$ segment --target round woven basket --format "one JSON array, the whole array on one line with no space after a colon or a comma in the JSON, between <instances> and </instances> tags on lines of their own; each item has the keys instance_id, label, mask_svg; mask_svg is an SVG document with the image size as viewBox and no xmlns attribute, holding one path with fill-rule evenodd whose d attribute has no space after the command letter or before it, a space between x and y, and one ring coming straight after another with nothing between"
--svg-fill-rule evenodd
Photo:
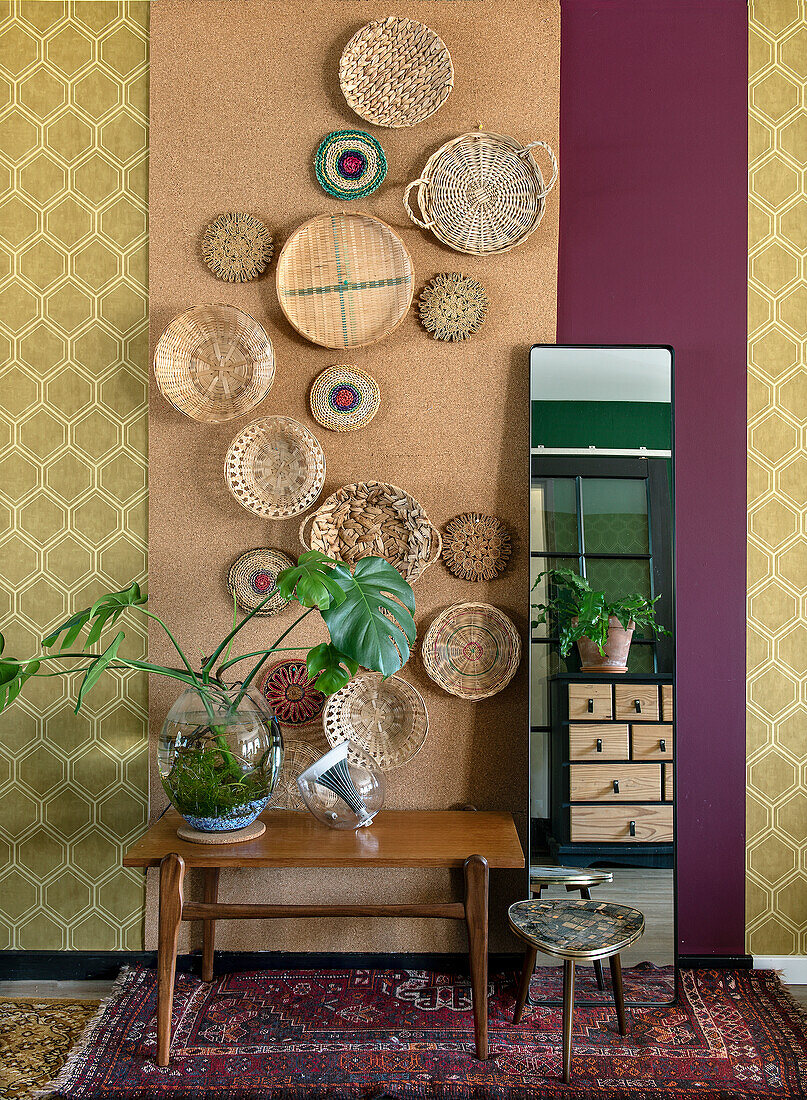
<instances>
[{"instance_id":1,"label":"round woven basket","mask_svg":"<svg viewBox=\"0 0 807 1100\"><path fill-rule=\"evenodd\" d=\"M387 170L387 162L383 149L377 140L368 133L358 130L334 131L325 137L318 148L314 163L317 180L326 192L337 198L351 200L369 195L375 192L384 180Z\"/></svg>"},{"instance_id":2,"label":"round woven basket","mask_svg":"<svg viewBox=\"0 0 807 1100\"><path fill-rule=\"evenodd\" d=\"M161 392L175 408L197 421L219 423L248 414L267 396L274 382L275 360L271 341L262 326L244 311L230 305L205 305L193 307L172 320L158 340L154 356L154 375Z\"/></svg>"},{"instance_id":3,"label":"round woven basket","mask_svg":"<svg viewBox=\"0 0 807 1100\"><path fill-rule=\"evenodd\" d=\"M351 348L375 342L387 336L402 322L410 307L413 295L413 271L411 259L400 237L384 222L363 214L339 213L320 215L303 224L287 241L279 256L276 273L278 299L288 321L305 339L329 348Z\"/></svg>"},{"instance_id":4,"label":"round woven basket","mask_svg":"<svg viewBox=\"0 0 807 1100\"><path fill-rule=\"evenodd\" d=\"M305 659L285 657L273 662L259 680L258 685L260 691L273 711L285 736L286 732L295 735L302 731L321 728L321 717L326 701L325 695L315 687L308 675Z\"/></svg>"},{"instance_id":5,"label":"round woven basket","mask_svg":"<svg viewBox=\"0 0 807 1100\"><path fill-rule=\"evenodd\" d=\"M276 519L292 518L304 511L318 498L324 485L326 470L325 456L320 444L310 431L297 421L287 417L269 417L256 420L246 426L232 441L225 460L225 478L230 491L243 506L258 515Z\"/></svg>"},{"instance_id":6,"label":"round woven basket","mask_svg":"<svg viewBox=\"0 0 807 1100\"><path fill-rule=\"evenodd\" d=\"M328 429L342 432L356 430L367 425L377 413L380 403L380 393L378 385L373 377L356 367L345 365L336 365L326 369L314 381L310 395L310 405L314 419Z\"/></svg>"},{"instance_id":7,"label":"round woven basket","mask_svg":"<svg viewBox=\"0 0 807 1100\"><path fill-rule=\"evenodd\" d=\"M393 16L367 23L347 43L340 60L339 81L347 103L359 116L376 125L388 127L409 127L421 122L436 112L448 97L453 87L454 73L450 54L442 39L430 28L413 19Z\"/></svg>"},{"instance_id":8,"label":"round woven basket","mask_svg":"<svg viewBox=\"0 0 807 1100\"><path fill-rule=\"evenodd\" d=\"M319 754L309 745L303 741L292 739L284 739L283 761L268 807L270 809L305 810L306 808L297 784L297 777L319 759Z\"/></svg>"},{"instance_id":9,"label":"round woven basket","mask_svg":"<svg viewBox=\"0 0 807 1100\"><path fill-rule=\"evenodd\" d=\"M253 611L275 587L278 573L295 565L293 559L280 551L269 548L256 548L243 553L231 566L228 577L228 587L241 609L247 612ZM268 616L275 614L289 603L277 593L255 614Z\"/></svg>"},{"instance_id":10,"label":"round woven basket","mask_svg":"<svg viewBox=\"0 0 807 1100\"><path fill-rule=\"evenodd\" d=\"M536 229L544 216L547 196L557 182L558 168L554 153L546 143L538 141L523 146L512 137L481 132L471 132L459 136L444 145L429 158L419 178L408 185L404 194L404 206L411 220L422 228L431 230L437 238L454 250L473 255L503 254L526 240ZM532 151L541 147L549 156L552 169L549 181L545 182ZM415 186L422 219L410 207L409 197Z\"/></svg>"},{"instance_id":11,"label":"round woven basket","mask_svg":"<svg viewBox=\"0 0 807 1100\"><path fill-rule=\"evenodd\" d=\"M355 678L327 701L323 717L325 733L332 747L349 739L371 754L382 770L390 770L408 763L424 744L428 731L428 717L425 704L419 692L401 677L394 675L385 680L380 673L369 673Z\"/></svg>"},{"instance_id":12,"label":"round woven basket","mask_svg":"<svg viewBox=\"0 0 807 1100\"><path fill-rule=\"evenodd\" d=\"M317 550L352 565L363 557L380 556L393 565L410 584L441 556L442 544L440 533L432 524L420 503L399 486L377 482L364 482L343 486L328 498L318 509L303 520L300 530L300 540L305 549ZM305 532L310 522L310 533Z\"/></svg>"},{"instance_id":13,"label":"round woven basket","mask_svg":"<svg viewBox=\"0 0 807 1100\"><path fill-rule=\"evenodd\" d=\"M513 621L503 612L490 604L469 602L451 606L435 618L424 637L421 653L426 672L437 684L453 695L470 700L482 700L497 694L510 682L518 667L521 655L521 641Z\"/></svg>"}]
</instances>

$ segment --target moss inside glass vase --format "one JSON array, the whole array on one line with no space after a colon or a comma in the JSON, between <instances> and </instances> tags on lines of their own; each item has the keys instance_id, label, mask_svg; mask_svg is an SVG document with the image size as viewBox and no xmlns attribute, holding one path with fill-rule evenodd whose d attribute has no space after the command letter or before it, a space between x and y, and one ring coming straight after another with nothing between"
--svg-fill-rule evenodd
<instances>
[{"instance_id":1,"label":"moss inside glass vase","mask_svg":"<svg viewBox=\"0 0 807 1100\"><path fill-rule=\"evenodd\" d=\"M230 818L248 816L252 819L267 804L273 786L272 778L263 766L251 767L245 764L240 766L230 754L230 762L218 748L190 746L176 749L172 770L161 779L166 792L176 809L186 818L205 819L208 829L210 820L221 821L220 828L241 827L229 823Z\"/></svg>"}]
</instances>

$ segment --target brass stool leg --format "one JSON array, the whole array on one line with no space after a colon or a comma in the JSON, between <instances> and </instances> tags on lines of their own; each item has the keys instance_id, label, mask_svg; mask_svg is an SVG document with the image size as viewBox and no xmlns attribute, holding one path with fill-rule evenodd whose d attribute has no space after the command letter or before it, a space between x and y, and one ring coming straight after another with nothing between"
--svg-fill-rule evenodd
<instances>
[{"instance_id":1,"label":"brass stool leg","mask_svg":"<svg viewBox=\"0 0 807 1100\"><path fill-rule=\"evenodd\" d=\"M564 968L563 1013L563 1082L570 1083L571 1067L572 1028L574 1005L574 961L570 959L564 959Z\"/></svg>"},{"instance_id":2,"label":"brass stool leg","mask_svg":"<svg viewBox=\"0 0 807 1100\"><path fill-rule=\"evenodd\" d=\"M516 1000L513 1023L518 1024L521 1019L529 990L530 981L534 970L537 953L537 948L528 945L526 949Z\"/></svg>"},{"instance_id":3,"label":"brass stool leg","mask_svg":"<svg viewBox=\"0 0 807 1100\"><path fill-rule=\"evenodd\" d=\"M603 991L605 987L602 961L598 959L594 961L594 967L598 988ZM591 892L589 887L581 887L580 892L581 898L585 900L591 900Z\"/></svg>"},{"instance_id":4,"label":"brass stool leg","mask_svg":"<svg viewBox=\"0 0 807 1100\"><path fill-rule=\"evenodd\" d=\"M609 960L616 1007L617 1016L620 1034L626 1035L626 1021L623 988L621 962L619 954L611 955Z\"/></svg>"}]
</instances>

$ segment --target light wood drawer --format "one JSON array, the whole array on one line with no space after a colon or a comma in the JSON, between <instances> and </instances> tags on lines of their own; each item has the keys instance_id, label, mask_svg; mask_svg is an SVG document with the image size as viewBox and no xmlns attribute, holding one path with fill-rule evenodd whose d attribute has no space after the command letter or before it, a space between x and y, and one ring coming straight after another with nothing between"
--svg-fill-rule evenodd
<instances>
[{"instance_id":1,"label":"light wood drawer","mask_svg":"<svg viewBox=\"0 0 807 1100\"><path fill-rule=\"evenodd\" d=\"M577 725L573 724L569 726L569 760L589 759L594 760L629 760L629 737L627 724L604 724L591 722Z\"/></svg>"},{"instance_id":2,"label":"light wood drawer","mask_svg":"<svg viewBox=\"0 0 807 1100\"><path fill-rule=\"evenodd\" d=\"M607 806L579 806L571 808L571 842L576 843L588 842L669 843L673 841L673 807L669 805L644 806L627 804ZM633 836L630 828L633 822Z\"/></svg>"},{"instance_id":3,"label":"light wood drawer","mask_svg":"<svg viewBox=\"0 0 807 1100\"><path fill-rule=\"evenodd\" d=\"M569 717L572 721L612 719L613 715L612 707L611 684L570 684L568 689Z\"/></svg>"},{"instance_id":4,"label":"light wood drawer","mask_svg":"<svg viewBox=\"0 0 807 1100\"><path fill-rule=\"evenodd\" d=\"M637 721L659 721L659 698L657 684L616 684L615 689L615 715L617 719Z\"/></svg>"},{"instance_id":5,"label":"light wood drawer","mask_svg":"<svg viewBox=\"0 0 807 1100\"><path fill-rule=\"evenodd\" d=\"M636 760L673 760L673 725L632 725L632 758Z\"/></svg>"},{"instance_id":6,"label":"light wood drawer","mask_svg":"<svg viewBox=\"0 0 807 1100\"><path fill-rule=\"evenodd\" d=\"M570 765L570 801L601 801L606 802L659 800L661 796L661 766L656 764L576 764Z\"/></svg>"},{"instance_id":7,"label":"light wood drawer","mask_svg":"<svg viewBox=\"0 0 807 1100\"><path fill-rule=\"evenodd\" d=\"M664 799L671 802L674 801L674 768L672 764L664 764Z\"/></svg>"},{"instance_id":8,"label":"light wood drawer","mask_svg":"<svg viewBox=\"0 0 807 1100\"><path fill-rule=\"evenodd\" d=\"M672 684L666 684L661 687L662 697L662 719L666 722L670 722L674 721L674 690Z\"/></svg>"}]
</instances>

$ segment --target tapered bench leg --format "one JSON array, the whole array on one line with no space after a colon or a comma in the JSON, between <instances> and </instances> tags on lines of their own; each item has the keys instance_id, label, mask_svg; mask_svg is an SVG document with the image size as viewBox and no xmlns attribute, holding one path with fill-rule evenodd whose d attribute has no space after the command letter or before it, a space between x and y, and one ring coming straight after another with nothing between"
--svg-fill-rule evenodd
<instances>
[{"instance_id":1,"label":"tapered bench leg","mask_svg":"<svg viewBox=\"0 0 807 1100\"><path fill-rule=\"evenodd\" d=\"M574 1005L574 960L564 959L563 1013L563 1083L570 1083L571 1071L572 1032Z\"/></svg>"},{"instance_id":2,"label":"tapered bench leg","mask_svg":"<svg viewBox=\"0 0 807 1100\"><path fill-rule=\"evenodd\" d=\"M464 863L465 889L465 912L468 935L476 1049L477 1057L482 1060L488 1059L488 1017L487 998L488 976L488 908L489 872L487 860L482 855L472 855Z\"/></svg>"},{"instance_id":3,"label":"tapered bench leg","mask_svg":"<svg viewBox=\"0 0 807 1100\"><path fill-rule=\"evenodd\" d=\"M626 1034L626 1020L623 987L621 961L618 953L610 957L609 961L620 1035Z\"/></svg>"},{"instance_id":4,"label":"tapered bench leg","mask_svg":"<svg viewBox=\"0 0 807 1100\"><path fill-rule=\"evenodd\" d=\"M207 982L212 981L214 974L214 956L215 920L204 920L203 927L202 981ZM220 872L220 868L205 868L203 872L203 903L215 904L218 899L218 888Z\"/></svg>"},{"instance_id":5,"label":"tapered bench leg","mask_svg":"<svg viewBox=\"0 0 807 1100\"><path fill-rule=\"evenodd\" d=\"M163 857L160 864L158 957L157 1021L157 1064L164 1067L169 1064L171 1034L171 1022L175 975L178 934L182 911L183 899L184 860L178 854L172 853Z\"/></svg>"},{"instance_id":6,"label":"tapered bench leg","mask_svg":"<svg viewBox=\"0 0 807 1100\"><path fill-rule=\"evenodd\" d=\"M605 987L603 968L601 960L598 959L593 962L598 988L603 991ZM591 900L591 892L589 887L581 887L580 892L582 900Z\"/></svg>"},{"instance_id":7,"label":"tapered bench leg","mask_svg":"<svg viewBox=\"0 0 807 1100\"><path fill-rule=\"evenodd\" d=\"M520 1022L529 992L530 982L534 971L537 954L537 948L528 946L525 952L524 960L520 978L513 1018L513 1023L517 1024Z\"/></svg>"}]
</instances>

